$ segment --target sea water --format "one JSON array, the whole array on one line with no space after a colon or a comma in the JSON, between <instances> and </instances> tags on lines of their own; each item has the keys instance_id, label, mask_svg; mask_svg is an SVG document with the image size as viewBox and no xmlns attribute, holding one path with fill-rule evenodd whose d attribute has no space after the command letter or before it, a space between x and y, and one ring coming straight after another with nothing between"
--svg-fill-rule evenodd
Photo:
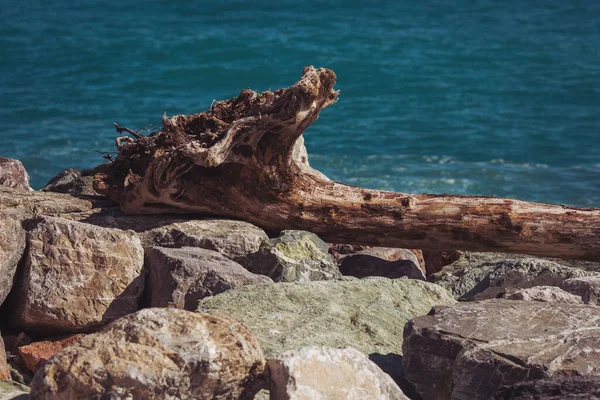
<instances>
[{"instance_id":1,"label":"sea water","mask_svg":"<svg viewBox=\"0 0 600 400\"><path fill-rule=\"evenodd\" d=\"M311 164L334 180L365 187L417 193L449 193L502 196L534 201L600 207L600 0L494 1L251 1L97 1L0 1L0 156L21 159L30 174L34 188L40 188L54 175L66 167L89 168L104 161L98 151L114 151L114 122L136 129L159 126L162 115L189 114L206 110L212 101L236 96L241 89L272 90L291 85L300 78L304 65L332 68L338 76L339 102L322 112L321 117L305 133Z\"/></svg>"}]
</instances>

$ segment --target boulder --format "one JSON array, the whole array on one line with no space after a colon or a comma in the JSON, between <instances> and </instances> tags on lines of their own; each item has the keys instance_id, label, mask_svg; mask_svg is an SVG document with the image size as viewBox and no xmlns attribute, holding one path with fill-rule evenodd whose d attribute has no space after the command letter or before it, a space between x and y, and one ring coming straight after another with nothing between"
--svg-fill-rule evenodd
<instances>
[{"instance_id":1,"label":"boulder","mask_svg":"<svg viewBox=\"0 0 600 400\"><path fill-rule=\"evenodd\" d=\"M493 400L595 400L600 399L600 377L588 377L570 376L551 379L531 380L504 387L494 394Z\"/></svg>"},{"instance_id":2,"label":"boulder","mask_svg":"<svg viewBox=\"0 0 600 400\"><path fill-rule=\"evenodd\" d=\"M75 168L71 168L61 172L50 180L41 190L47 192L67 193L73 195L100 195L93 188L93 176L82 176L81 171Z\"/></svg>"},{"instance_id":3,"label":"boulder","mask_svg":"<svg viewBox=\"0 0 600 400\"><path fill-rule=\"evenodd\" d=\"M11 290L13 285L13 281L17 268L18 264L24 253L26 241L25 231L21 226L20 220L0 212L0 305L3 303Z\"/></svg>"},{"instance_id":4,"label":"boulder","mask_svg":"<svg viewBox=\"0 0 600 400\"><path fill-rule=\"evenodd\" d=\"M7 361L7 354L5 349L4 342L0 336L0 379L3 380L11 379L11 376L9 368Z\"/></svg>"},{"instance_id":5,"label":"boulder","mask_svg":"<svg viewBox=\"0 0 600 400\"><path fill-rule=\"evenodd\" d=\"M429 315L415 318L408 323L404 329L403 362L406 379L413 384L416 390L424 399L445 399L466 400L489 399L501 386L529 380L568 375L600 376L600 348L597 341L600 336L600 307L587 305L552 303L532 301L511 301L494 299L486 301L463 303L449 307L436 307Z\"/></svg>"},{"instance_id":6,"label":"boulder","mask_svg":"<svg viewBox=\"0 0 600 400\"><path fill-rule=\"evenodd\" d=\"M28 247L15 297L17 301L12 323L27 331L42 331L46 334L65 332L79 332L97 328L113 320L136 311L144 288L143 261L143 250L139 239L134 233L105 228L55 217L43 217L36 220L36 224L28 234Z\"/></svg>"},{"instance_id":7,"label":"boulder","mask_svg":"<svg viewBox=\"0 0 600 400\"><path fill-rule=\"evenodd\" d=\"M105 327L101 332L88 335L75 344L58 353L37 372L31 386L31 397L42 400L49 399L82 398L139 399L236 399L243 395L256 376L263 372L264 364L263 355L257 342L248 329L234 319L224 315L206 315L170 308L150 308L122 318Z\"/></svg>"},{"instance_id":8,"label":"boulder","mask_svg":"<svg viewBox=\"0 0 600 400\"><path fill-rule=\"evenodd\" d=\"M263 241L258 251L250 256L246 268L256 274L269 276L276 282L300 282L335 279L342 276L328 251L327 245L315 234L304 231L287 230L282 232L279 237Z\"/></svg>"},{"instance_id":9,"label":"boulder","mask_svg":"<svg viewBox=\"0 0 600 400\"><path fill-rule=\"evenodd\" d=\"M583 304L581 297L569 293L555 286L534 286L536 287L521 289L507 288L501 297L510 300L538 301L577 304Z\"/></svg>"},{"instance_id":10,"label":"boulder","mask_svg":"<svg viewBox=\"0 0 600 400\"><path fill-rule=\"evenodd\" d=\"M22 384L9 380L0 380L0 400L28 400L31 398L29 394L30 388Z\"/></svg>"},{"instance_id":11,"label":"boulder","mask_svg":"<svg viewBox=\"0 0 600 400\"><path fill-rule=\"evenodd\" d=\"M597 272L588 271L568 265L544 259L522 256L515 256L492 253L464 253L457 261L445 267L439 272L430 276L430 280L452 292L455 298L463 301L488 299L495 298L501 295L507 287L518 288L528 288L536 286L560 286L565 279L587 276L597 274Z\"/></svg>"},{"instance_id":12,"label":"boulder","mask_svg":"<svg viewBox=\"0 0 600 400\"><path fill-rule=\"evenodd\" d=\"M86 214L92 212L94 205L92 201L74 197L67 194L32 191L25 191L8 188L0 185L0 212L17 216L23 218L39 215L61 216L74 213L82 213Z\"/></svg>"},{"instance_id":13,"label":"boulder","mask_svg":"<svg viewBox=\"0 0 600 400\"><path fill-rule=\"evenodd\" d=\"M337 261L340 271L343 275L361 278L372 276L380 276L392 279L402 277L425 280L425 270L421 268L419 259L413 250L393 248L362 246L332 245L329 250Z\"/></svg>"},{"instance_id":14,"label":"boulder","mask_svg":"<svg viewBox=\"0 0 600 400\"><path fill-rule=\"evenodd\" d=\"M324 347L307 347L294 351L286 352L276 358L267 361L267 370L271 400L303 400L322 399L373 400L409 400L392 379L371 361L361 353L353 348L335 349Z\"/></svg>"},{"instance_id":15,"label":"boulder","mask_svg":"<svg viewBox=\"0 0 600 400\"><path fill-rule=\"evenodd\" d=\"M342 280L299 283L279 283L240 287L199 301L198 312L224 313L240 320L255 334L263 350L269 358L287 351L309 346L352 347L366 355L375 354L401 353L402 339L402 328L409 319L426 314L434 304L452 304L456 302L447 291L436 285L417 280L377 278L347 281Z\"/></svg>"},{"instance_id":16,"label":"boulder","mask_svg":"<svg viewBox=\"0 0 600 400\"><path fill-rule=\"evenodd\" d=\"M239 286L273 282L269 277L253 274L237 263L227 258L215 251L199 248L186 247L177 249L158 247L152 247L146 251L145 259L148 272L146 293L150 307L166 307L172 305L178 308L192 311L196 309L199 300L207 296L211 296Z\"/></svg>"},{"instance_id":17,"label":"boulder","mask_svg":"<svg viewBox=\"0 0 600 400\"><path fill-rule=\"evenodd\" d=\"M75 343L85 336L82 334L75 334L64 338L34 342L30 344L19 347L18 350L20 356L27 368L34 373L47 362L50 358L63 349Z\"/></svg>"},{"instance_id":18,"label":"boulder","mask_svg":"<svg viewBox=\"0 0 600 400\"><path fill-rule=\"evenodd\" d=\"M589 276L585 277L568 279L562 282L560 286L562 289L576 296L580 296L585 304L600 305L600 276Z\"/></svg>"},{"instance_id":19,"label":"boulder","mask_svg":"<svg viewBox=\"0 0 600 400\"><path fill-rule=\"evenodd\" d=\"M0 157L0 186L3 186L15 189L24 190L32 190L29 185L29 176L24 167L21 161L4 157Z\"/></svg>"}]
</instances>

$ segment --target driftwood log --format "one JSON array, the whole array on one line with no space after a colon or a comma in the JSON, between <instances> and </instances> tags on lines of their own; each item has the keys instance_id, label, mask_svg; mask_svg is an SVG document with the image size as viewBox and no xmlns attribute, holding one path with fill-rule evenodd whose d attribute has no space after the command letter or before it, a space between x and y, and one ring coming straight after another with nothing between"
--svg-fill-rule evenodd
<instances>
[{"instance_id":1,"label":"driftwood log","mask_svg":"<svg viewBox=\"0 0 600 400\"><path fill-rule=\"evenodd\" d=\"M187 116L163 117L161 130L146 136L138 135L117 139L118 154L105 173L95 176L95 188L120 203L122 210L129 214L198 213L246 220L268 230L303 229L316 233L324 240L332 242L408 248L514 252L542 256L594 260L600 259L600 210L540 204L502 198L449 195L419 195L364 189L331 181L293 157L294 146L308 126L317 119L321 110L337 101L338 92L334 88L336 77L332 70L306 67L300 81L288 88L260 93L245 89L234 99L215 102L207 112Z\"/></svg>"}]
</instances>

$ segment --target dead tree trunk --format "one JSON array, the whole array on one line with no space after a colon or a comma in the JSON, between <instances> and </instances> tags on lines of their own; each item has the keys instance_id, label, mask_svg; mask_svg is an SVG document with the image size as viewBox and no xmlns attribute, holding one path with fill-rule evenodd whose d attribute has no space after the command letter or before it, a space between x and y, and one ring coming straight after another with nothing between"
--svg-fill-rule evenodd
<instances>
[{"instance_id":1,"label":"dead tree trunk","mask_svg":"<svg viewBox=\"0 0 600 400\"><path fill-rule=\"evenodd\" d=\"M294 144L324 108L336 102L338 92L333 89L336 78L332 70L307 67L300 81L289 88L260 94L246 89L236 98L214 103L207 112L188 116L164 117L162 131L146 136L116 140L119 153L106 174L96 176L95 187L120 203L123 211L131 214L198 213L243 219L269 230L302 229L314 232L327 241L382 246L429 249L450 248L466 250L515 252L542 256L600 260L600 210L540 204L502 198L447 195L415 195L357 188L331 181L304 165L295 162L292 155Z\"/></svg>"}]
</instances>

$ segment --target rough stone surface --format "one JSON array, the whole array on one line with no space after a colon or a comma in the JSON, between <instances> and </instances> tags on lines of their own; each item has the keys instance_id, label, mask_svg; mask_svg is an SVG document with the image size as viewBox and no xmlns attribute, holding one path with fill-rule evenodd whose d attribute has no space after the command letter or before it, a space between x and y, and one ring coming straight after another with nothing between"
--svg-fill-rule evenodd
<instances>
[{"instance_id":1,"label":"rough stone surface","mask_svg":"<svg viewBox=\"0 0 600 400\"><path fill-rule=\"evenodd\" d=\"M24 228L22 229L20 220L0 212L0 304L2 304L8 295L13 285L13 281L17 268L19 262L24 253L26 241Z\"/></svg>"},{"instance_id":2,"label":"rough stone surface","mask_svg":"<svg viewBox=\"0 0 600 400\"><path fill-rule=\"evenodd\" d=\"M427 276L441 271L444 266L451 264L458 260L463 253L462 251L456 250L424 250L423 253L424 262Z\"/></svg>"},{"instance_id":3,"label":"rough stone surface","mask_svg":"<svg viewBox=\"0 0 600 400\"><path fill-rule=\"evenodd\" d=\"M401 353L403 325L413 317L426 314L434 304L454 304L455 300L442 288L436 285L417 280L377 278L368 278L363 280L341 281L323 281L303 283L280 283L240 287L200 301L198 312L221 312L239 319L255 334L267 356L275 356L285 351L309 346L352 347L367 355L376 354Z\"/></svg>"},{"instance_id":4,"label":"rough stone surface","mask_svg":"<svg viewBox=\"0 0 600 400\"><path fill-rule=\"evenodd\" d=\"M34 342L18 348L18 351L27 368L34 373L55 354L65 348L75 343L85 336L81 334L74 335L59 339Z\"/></svg>"},{"instance_id":5,"label":"rough stone surface","mask_svg":"<svg viewBox=\"0 0 600 400\"><path fill-rule=\"evenodd\" d=\"M393 248L378 247L352 246L354 251L345 254L341 254L342 249L338 249L338 263L340 271L343 275L347 275L362 278L370 276L380 276L392 279L402 277L425 280L425 271L420 266L419 260L416 255L412 250Z\"/></svg>"},{"instance_id":6,"label":"rough stone surface","mask_svg":"<svg viewBox=\"0 0 600 400\"><path fill-rule=\"evenodd\" d=\"M139 239L134 233L104 228L60 218L42 217L28 235L28 249L23 266L16 297L18 301L13 317L13 322L25 330L40 330L46 333L59 332L78 332L96 328L122 316L136 311L144 288L143 261L143 250Z\"/></svg>"},{"instance_id":7,"label":"rough stone surface","mask_svg":"<svg viewBox=\"0 0 600 400\"><path fill-rule=\"evenodd\" d=\"M340 277L340 273L328 251L328 247L319 237L312 233L304 231L287 230L282 232L279 237L261 242L258 252L249 257L249 263L245 266L253 273L269 276L276 282L302 282L333 279Z\"/></svg>"},{"instance_id":8,"label":"rough stone surface","mask_svg":"<svg viewBox=\"0 0 600 400\"><path fill-rule=\"evenodd\" d=\"M26 386L10 380L0 380L0 400L26 400L30 399L29 393L30 389Z\"/></svg>"},{"instance_id":9,"label":"rough stone surface","mask_svg":"<svg viewBox=\"0 0 600 400\"><path fill-rule=\"evenodd\" d=\"M263 355L254 337L241 323L227 316L199 314L178 309L152 308L143 310L115 321L98 333L88 335L75 344L58 353L37 372L32 383L32 397L36 399L55 399L76 398L142 399L237 399L256 376L262 372L264 365Z\"/></svg>"},{"instance_id":10,"label":"rough stone surface","mask_svg":"<svg viewBox=\"0 0 600 400\"><path fill-rule=\"evenodd\" d=\"M100 195L93 188L93 177L89 176L83 176L79 170L74 168L70 168L61 172L50 180L40 191L66 193L73 195Z\"/></svg>"},{"instance_id":11,"label":"rough stone surface","mask_svg":"<svg viewBox=\"0 0 600 400\"><path fill-rule=\"evenodd\" d=\"M535 287L523 289L519 289L507 288L501 297L510 300L536 301L551 302L578 304L583 304L581 296L577 296L569 293L555 286L535 286Z\"/></svg>"},{"instance_id":12,"label":"rough stone surface","mask_svg":"<svg viewBox=\"0 0 600 400\"><path fill-rule=\"evenodd\" d=\"M597 342L600 335L600 307L595 306L527 301L494 300L460 304L454 306L436 308L428 315L412 319L404 328L403 362L406 379L413 384L416 390L425 399L467 399L471 400L488 399L502 386L528 380L547 378L554 376L575 375L589 376L600 375L600 347Z\"/></svg>"},{"instance_id":13,"label":"rough stone surface","mask_svg":"<svg viewBox=\"0 0 600 400\"><path fill-rule=\"evenodd\" d=\"M527 381L504 387L494 394L493 400L593 400L600 399L600 377L581 377L573 376L568 377Z\"/></svg>"},{"instance_id":14,"label":"rough stone surface","mask_svg":"<svg viewBox=\"0 0 600 400\"><path fill-rule=\"evenodd\" d=\"M3 340L0 337L0 379L6 380L7 379L11 379L11 376L9 368L7 361L7 356Z\"/></svg>"},{"instance_id":15,"label":"rough stone surface","mask_svg":"<svg viewBox=\"0 0 600 400\"><path fill-rule=\"evenodd\" d=\"M17 215L21 217L40 215L50 215L55 216L73 213L89 213L94 209L94 205L92 201L74 197L67 194L32 191L25 191L8 188L0 185L0 212Z\"/></svg>"},{"instance_id":16,"label":"rough stone surface","mask_svg":"<svg viewBox=\"0 0 600 400\"><path fill-rule=\"evenodd\" d=\"M223 256L215 251L199 248L186 247L177 249L158 247L147 249L145 258L148 271L147 284L147 293L150 307L161 307L174 306L178 308L193 311L197 308L198 301L207 296L211 296L239 286L274 282L266 276L257 275L250 272L237 263Z\"/></svg>"},{"instance_id":17,"label":"rough stone surface","mask_svg":"<svg viewBox=\"0 0 600 400\"><path fill-rule=\"evenodd\" d=\"M600 305L600 276L590 276L586 277L568 279L562 282L560 286L562 289L574 295L580 296L585 304Z\"/></svg>"},{"instance_id":18,"label":"rough stone surface","mask_svg":"<svg viewBox=\"0 0 600 400\"><path fill-rule=\"evenodd\" d=\"M29 176L24 167L21 161L4 157L0 157L0 186L3 186L15 189L24 190L31 190L29 183Z\"/></svg>"},{"instance_id":19,"label":"rough stone surface","mask_svg":"<svg viewBox=\"0 0 600 400\"><path fill-rule=\"evenodd\" d=\"M392 379L371 361L361 353L353 348L335 349L324 347L306 347L295 351L286 352L278 357L267 361L267 369L270 382L271 400L305 400L322 399L373 400L409 400Z\"/></svg>"},{"instance_id":20,"label":"rough stone surface","mask_svg":"<svg viewBox=\"0 0 600 400\"><path fill-rule=\"evenodd\" d=\"M544 259L521 256L516 256L492 253L465 253L454 263L445 267L438 273L430 276L430 280L442 286L451 292L459 300L478 300L496 298L508 287L519 288L528 288L536 286L560 286L563 280L591 275L597 273Z\"/></svg>"}]
</instances>

